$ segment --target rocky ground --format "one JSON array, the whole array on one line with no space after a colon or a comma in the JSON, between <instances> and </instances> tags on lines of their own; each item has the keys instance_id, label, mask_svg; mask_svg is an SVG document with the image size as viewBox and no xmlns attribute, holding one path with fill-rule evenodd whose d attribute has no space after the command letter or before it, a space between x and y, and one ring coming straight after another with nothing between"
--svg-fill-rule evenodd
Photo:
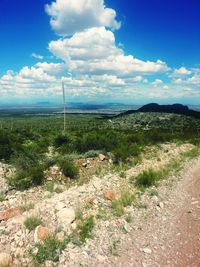
<instances>
[{"instance_id":1,"label":"rocky ground","mask_svg":"<svg viewBox=\"0 0 200 267\"><path fill-rule=\"evenodd\" d=\"M0 265L7 266L33 266L33 259L30 255L30 249L35 256L39 253L35 244L44 242L46 236L51 235L62 241L67 236L74 233L79 226L80 220L85 220L93 215L95 225L92 231L92 237L81 244L71 241L60 254L58 263L47 260L43 266L66 266L71 267L86 266L90 267L95 266L137 266L147 267L152 266L198 266L199 229L198 222L200 213L199 204L199 194L198 190L200 162L198 159L184 163L185 165L183 175L172 175L161 183L159 187L154 187L141 194L130 182L130 178L150 168L159 169L178 159L182 153L190 150L194 147L188 144L182 145L166 144L159 147L151 147L144 153L143 160L127 170L115 170L109 167L106 174L92 174L88 182L82 185L75 184L70 186L60 185L63 192L55 190L47 191L42 187L30 189L24 192L8 191L5 179L9 166L0 165L0 181L2 190L7 194L0 204ZM125 207L122 216L117 217L112 202L123 194L134 194L135 199L132 205ZM24 225L25 220L31 216L40 217L43 223L34 230L28 230Z\"/></svg>"}]
</instances>

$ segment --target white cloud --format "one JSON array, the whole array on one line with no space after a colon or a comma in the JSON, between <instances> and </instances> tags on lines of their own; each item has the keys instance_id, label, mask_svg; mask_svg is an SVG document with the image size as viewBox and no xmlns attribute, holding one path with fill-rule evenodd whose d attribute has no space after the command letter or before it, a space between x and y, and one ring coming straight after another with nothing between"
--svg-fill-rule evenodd
<instances>
[{"instance_id":1,"label":"white cloud","mask_svg":"<svg viewBox=\"0 0 200 267\"><path fill-rule=\"evenodd\" d=\"M151 61L138 59L131 55L126 55L124 45L116 43L114 34L111 30L120 28L120 24L116 19L116 14L114 10L105 7L104 0L54 0L53 4L46 5L46 11L51 17L50 23L54 31L63 37L49 43L49 51L53 54L52 58L57 58L59 63L38 62L34 66L30 67L25 66L18 72L9 71L0 78L0 88L1 98L5 95L25 97L29 98L33 97L44 98L49 96L52 98L62 95L61 80L65 81L68 97L70 100L74 97L81 97L81 99L116 99L123 100L124 97L129 101L132 99L145 99L154 97L158 99L172 99L178 97L182 97L189 98L195 96L195 100L200 94L199 86L200 84L200 69L188 69L182 67L173 71L168 67L166 63L160 60ZM158 79L160 73L165 74L172 78L171 84ZM44 57L33 52L32 57L42 60ZM151 74L155 80L151 83L152 77L148 78ZM171 76L167 73L170 69Z\"/></svg>"},{"instance_id":2,"label":"white cloud","mask_svg":"<svg viewBox=\"0 0 200 267\"><path fill-rule=\"evenodd\" d=\"M103 26L108 27L112 29L119 29L121 24L116 19L116 14L115 10L106 7L103 0L57 0L48 6L48 3L45 7L46 12L51 18L50 23L53 30L58 34L64 36L73 34L77 32L80 32L84 30L89 28Z\"/></svg>"},{"instance_id":3,"label":"white cloud","mask_svg":"<svg viewBox=\"0 0 200 267\"><path fill-rule=\"evenodd\" d=\"M137 82L141 82L143 80L142 76L137 76L133 78L133 81Z\"/></svg>"},{"instance_id":4,"label":"white cloud","mask_svg":"<svg viewBox=\"0 0 200 267\"><path fill-rule=\"evenodd\" d=\"M176 69L174 70L173 75L176 76L183 76L190 75L192 72L184 67L180 67L182 68Z\"/></svg>"},{"instance_id":5,"label":"white cloud","mask_svg":"<svg viewBox=\"0 0 200 267\"><path fill-rule=\"evenodd\" d=\"M34 53L33 54L32 52L31 57L42 60L44 57L41 55Z\"/></svg>"},{"instance_id":6,"label":"white cloud","mask_svg":"<svg viewBox=\"0 0 200 267\"><path fill-rule=\"evenodd\" d=\"M178 78L174 80L173 79L173 83L178 84L182 84L183 82L184 81L180 78Z\"/></svg>"},{"instance_id":7,"label":"white cloud","mask_svg":"<svg viewBox=\"0 0 200 267\"><path fill-rule=\"evenodd\" d=\"M67 63L70 70L77 73L81 73L98 75L109 74L107 75L127 76L131 76L135 74L150 74L166 72L169 69L166 63L159 60L155 62L149 61L144 61L136 58L131 55L126 56L123 50L115 45L115 37L113 33L109 30L105 29L105 27L94 28L88 29L83 32L74 34L71 38L60 39L49 43L49 49L56 57L61 59Z\"/></svg>"},{"instance_id":8,"label":"white cloud","mask_svg":"<svg viewBox=\"0 0 200 267\"><path fill-rule=\"evenodd\" d=\"M167 89L165 90L169 89L169 86L168 85L164 85L163 88L163 89Z\"/></svg>"},{"instance_id":9,"label":"white cloud","mask_svg":"<svg viewBox=\"0 0 200 267\"><path fill-rule=\"evenodd\" d=\"M34 66L37 68L42 69L42 71L48 73L46 74L55 75L62 75L67 74L66 65L63 63L51 63L43 62L39 62Z\"/></svg>"},{"instance_id":10,"label":"white cloud","mask_svg":"<svg viewBox=\"0 0 200 267\"><path fill-rule=\"evenodd\" d=\"M153 83L152 81L152 85L156 87L164 83L163 82L163 81L159 79L156 79Z\"/></svg>"},{"instance_id":11,"label":"white cloud","mask_svg":"<svg viewBox=\"0 0 200 267\"><path fill-rule=\"evenodd\" d=\"M200 75L195 75L193 76L187 80L188 85L189 84L196 85L200 86Z\"/></svg>"},{"instance_id":12,"label":"white cloud","mask_svg":"<svg viewBox=\"0 0 200 267\"><path fill-rule=\"evenodd\" d=\"M174 84L185 85L187 85L200 86L200 75L198 74L197 74L193 75L193 76L186 79L178 78L174 80L173 81Z\"/></svg>"},{"instance_id":13,"label":"white cloud","mask_svg":"<svg viewBox=\"0 0 200 267\"><path fill-rule=\"evenodd\" d=\"M125 81L122 79L121 79L114 75L109 75L105 74L101 76L92 76L92 80L99 83L99 84L103 83L107 86L121 86L125 85Z\"/></svg>"}]
</instances>

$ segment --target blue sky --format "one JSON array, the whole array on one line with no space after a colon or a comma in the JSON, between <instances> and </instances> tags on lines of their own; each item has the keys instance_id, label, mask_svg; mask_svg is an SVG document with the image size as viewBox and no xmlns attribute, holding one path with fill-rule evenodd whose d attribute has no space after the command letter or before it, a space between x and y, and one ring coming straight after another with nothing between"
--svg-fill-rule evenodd
<instances>
[{"instance_id":1,"label":"blue sky","mask_svg":"<svg viewBox=\"0 0 200 267\"><path fill-rule=\"evenodd\" d=\"M0 0L0 31L1 35L0 50L0 103L17 102L31 102L48 100L52 103L59 101L61 96L60 83L64 81L69 101L96 102L120 102L138 104L149 102L170 103L178 102L190 104L200 104L200 10L200 4L198 0L170 0L166 1L154 0L54 0L11 0Z\"/></svg>"}]
</instances>

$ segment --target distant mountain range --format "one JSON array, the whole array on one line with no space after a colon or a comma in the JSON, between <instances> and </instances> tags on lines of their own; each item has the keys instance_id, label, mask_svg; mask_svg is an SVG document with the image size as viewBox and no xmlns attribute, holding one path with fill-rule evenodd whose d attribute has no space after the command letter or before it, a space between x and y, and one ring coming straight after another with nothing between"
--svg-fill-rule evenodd
<instances>
[{"instance_id":1,"label":"distant mountain range","mask_svg":"<svg viewBox=\"0 0 200 267\"><path fill-rule=\"evenodd\" d=\"M182 105L182 104L164 105L160 105L155 103L152 103L145 105L140 108L136 110L129 110L118 115L115 117L119 117L131 114L142 112L151 112L166 113L170 113L182 115L189 116L196 118L200 118L200 112L193 110L189 109L188 106Z\"/></svg>"}]
</instances>

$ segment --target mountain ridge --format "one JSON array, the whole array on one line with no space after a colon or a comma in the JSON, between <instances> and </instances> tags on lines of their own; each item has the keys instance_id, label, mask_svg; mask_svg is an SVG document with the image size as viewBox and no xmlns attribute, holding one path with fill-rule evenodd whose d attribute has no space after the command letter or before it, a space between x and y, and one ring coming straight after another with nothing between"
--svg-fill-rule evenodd
<instances>
[{"instance_id":1,"label":"mountain ridge","mask_svg":"<svg viewBox=\"0 0 200 267\"><path fill-rule=\"evenodd\" d=\"M119 117L136 113L143 112L153 112L166 113L182 115L188 116L196 118L200 118L200 112L193 110L189 109L188 106L180 104L164 105L160 105L156 103L150 103L146 105L145 105L140 108L136 110L129 110L118 115L115 117Z\"/></svg>"}]
</instances>

